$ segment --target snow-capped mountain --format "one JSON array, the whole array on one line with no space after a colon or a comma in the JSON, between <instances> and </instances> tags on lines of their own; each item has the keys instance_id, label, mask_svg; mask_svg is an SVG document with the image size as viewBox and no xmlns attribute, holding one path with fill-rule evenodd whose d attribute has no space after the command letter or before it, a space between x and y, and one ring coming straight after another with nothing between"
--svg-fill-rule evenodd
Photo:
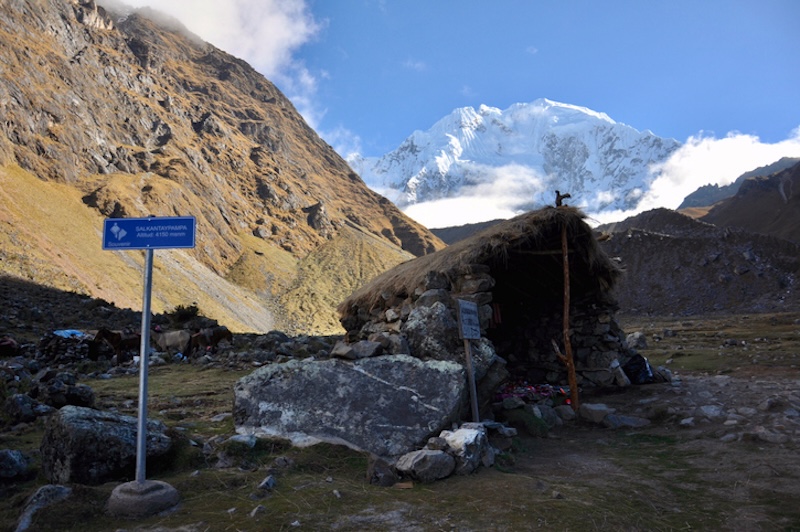
<instances>
[{"instance_id":1,"label":"snow-capped mountain","mask_svg":"<svg viewBox=\"0 0 800 532\"><path fill-rule=\"evenodd\" d=\"M379 158L359 158L347 161L369 186L386 196L402 208L413 204L446 198L499 194L510 210L523 211L553 203L555 189L571 193L570 203L592 212L634 208L652 180L649 171L650 164L665 161L680 145L676 140L660 138L648 131L640 132L601 113L585 108L539 98L531 103L517 103L505 110L487 106L459 108L433 125L428 131L416 131L395 150Z\"/></svg>"}]
</instances>

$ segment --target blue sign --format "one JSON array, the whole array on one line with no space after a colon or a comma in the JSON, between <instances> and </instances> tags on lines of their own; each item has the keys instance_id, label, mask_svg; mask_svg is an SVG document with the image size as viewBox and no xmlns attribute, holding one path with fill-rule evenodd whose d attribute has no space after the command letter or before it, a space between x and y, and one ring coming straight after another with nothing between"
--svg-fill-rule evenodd
<instances>
[{"instance_id":1,"label":"blue sign","mask_svg":"<svg viewBox=\"0 0 800 532\"><path fill-rule=\"evenodd\" d=\"M185 248L195 248L196 221L194 217L151 217L149 218L109 218L104 221L103 240L103 250L142 249Z\"/></svg>"}]
</instances>

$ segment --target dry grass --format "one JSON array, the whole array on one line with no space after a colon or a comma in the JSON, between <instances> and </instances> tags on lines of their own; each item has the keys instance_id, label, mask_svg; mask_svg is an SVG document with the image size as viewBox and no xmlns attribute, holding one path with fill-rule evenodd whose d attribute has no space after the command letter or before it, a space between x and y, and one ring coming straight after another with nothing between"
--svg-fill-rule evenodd
<instances>
[{"instance_id":1,"label":"dry grass","mask_svg":"<svg viewBox=\"0 0 800 532\"><path fill-rule=\"evenodd\" d=\"M299 333L335 334L342 332L335 310L336 305L367 280L413 256L373 234L348 226L337 235L301 260L272 243L246 232L235 236L242 253L224 277L202 264L195 255L209 251L202 237L204 223L202 217L198 221L198 250L158 250L154 255L152 307L155 314L181 306L197 305L208 316L238 332L265 332L276 329ZM14 166L0 169L0 273L44 285L103 299L123 308L142 309L143 251L102 251L102 216L82 203L82 190L63 184L43 181ZM110 179L107 175L84 183L88 191L104 181L109 188L107 193L132 203L142 184L137 176L123 175ZM175 184L161 183L174 192Z\"/></svg>"},{"instance_id":2,"label":"dry grass","mask_svg":"<svg viewBox=\"0 0 800 532\"><path fill-rule=\"evenodd\" d=\"M648 348L643 352L654 365L665 365L674 371L689 371L740 376L748 376L765 372L800 377L800 313L782 313L778 314L756 314L725 316L700 316L677 318L638 318L634 316L627 316L621 319L621 326L626 332L641 331L647 336Z\"/></svg>"}]
</instances>

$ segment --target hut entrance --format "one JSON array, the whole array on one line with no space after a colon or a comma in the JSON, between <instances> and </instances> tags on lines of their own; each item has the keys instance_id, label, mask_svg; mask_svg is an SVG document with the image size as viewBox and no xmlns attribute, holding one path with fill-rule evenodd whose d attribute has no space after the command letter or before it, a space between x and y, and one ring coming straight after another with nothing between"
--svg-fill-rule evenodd
<instances>
[{"instance_id":1,"label":"hut entrance","mask_svg":"<svg viewBox=\"0 0 800 532\"><path fill-rule=\"evenodd\" d=\"M558 360L552 341L564 352L563 337L564 285L563 258L558 227L554 227L542 234L535 249L512 249L504 260L493 260L490 265L490 274L495 280L492 296L493 318L485 336L492 342L498 355L508 361L507 368L513 379L533 383L567 384L566 366ZM570 308L570 337L576 361L581 368L603 363L596 354L619 346L603 344L613 329L611 316L616 308L614 302L593 274L590 262L585 259L590 256L574 239L570 246L570 290L572 297Z\"/></svg>"}]
</instances>

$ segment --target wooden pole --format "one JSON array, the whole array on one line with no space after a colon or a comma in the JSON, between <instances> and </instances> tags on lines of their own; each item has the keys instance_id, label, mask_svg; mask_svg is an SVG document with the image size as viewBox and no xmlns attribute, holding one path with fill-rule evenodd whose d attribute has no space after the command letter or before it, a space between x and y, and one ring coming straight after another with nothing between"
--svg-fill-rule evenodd
<instances>
[{"instance_id":1,"label":"wooden pole","mask_svg":"<svg viewBox=\"0 0 800 532\"><path fill-rule=\"evenodd\" d=\"M569 262L569 255L567 235L567 226L565 222L562 228L562 249L564 276L564 299L563 322L563 337L565 349L565 355L558 354L559 357L566 366L568 374L568 379L570 390L570 396L573 410L577 411L579 407L578 391L576 374L570 338L569 327L570 289Z\"/></svg>"},{"instance_id":2,"label":"wooden pole","mask_svg":"<svg viewBox=\"0 0 800 532\"><path fill-rule=\"evenodd\" d=\"M464 339L464 344L466 357L468 380L470 391L471 407L473 422L480 423L480 418L477 397L476 383L471 353L470 339Z\"/></svg>"}]
</instances>

